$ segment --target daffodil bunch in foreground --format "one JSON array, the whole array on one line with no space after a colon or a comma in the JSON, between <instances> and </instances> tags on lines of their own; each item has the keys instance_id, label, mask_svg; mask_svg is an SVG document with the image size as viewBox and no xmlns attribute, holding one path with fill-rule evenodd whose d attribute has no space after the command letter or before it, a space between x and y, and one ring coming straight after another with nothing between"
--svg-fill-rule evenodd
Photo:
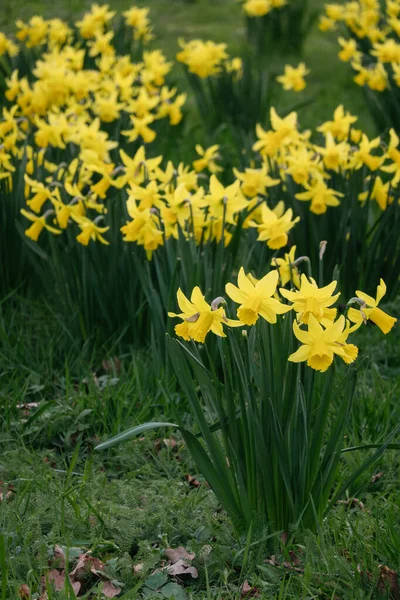
<instances>
[{"instance_id":1,"label":"daffodil bunch in foreground","mask_svg":"<svg viewBox=\"0 0 400 600\"><path fill-rule=\"evenodd\" d=\"M350 307L347 315L338 315L338 310L334 307L341 293L335 293L337 282L333 282L327 286L320 288L313 278L302 275L297 289L289 290L279 286L280 271L279 267L267 273L262 279L258 280L241 268L238 275L237 286L227 282L225 289L227 296L235 303L240 305L237 311L238 320L229 319L220 304L226 301L220 296L209 305L198 287L194 288L190 302L179 288L177 296L178 303L182 313L168 313L170 317L179 317L183 321L175 327L175 333L184 339L203 343L209 331L220 337L226 337L222 327L254 326L260 318L275 326L278 318L292 311L294 315L293 322L293 334L302 345L293 353L287 357L290 362L307 362L308 366L315 370L324 372L333 364L334 356L338 356L347 364L354 362L358 355L358 347L347 342L348 337L370 319L387 335L397 320L377 307L386 292L386 285L381 279L375 299L360 291L350 302L359 304L359 310ZM292 267L295 274L296 266L294 262Z\"/></svg>"},{"instance_id":2,"label":"daffodil bunch in foreground","mask_svg":"<svg viewBox=\"0 0 400 600\"><path fill-rule=\"evenodd\" d=\"M196 431L188 431L177 402L174 417L195 463L214 491L230 518L238 536L246 538L253 525L266 522L269 531L287 534L301 527L316 530L327 512L346 491L357 474L339 474L341 466L340 456L347 433L358 372L362 363L357 361L358 349L350 340L358 329L370 320L387 335L397 321L378 306L386 291L384 281L380 281L375 298L358 290L345 308L340 304L336 281L320 287L312 277L300 272L306 257L295 258L295 248L279 261L273 260L270 271L259 280L241 268L237 277L237 284L226 283L226 303L220 296L209 304L196 286L189 300L178 290L179 314L169 313L171 317L181 319L174 332L182 339L201 343L189 345L167 337L168 353L182 392L186 397ZM362 467L366 468L381 454L378 450ZM217 334L217 344L207 343L207 335ZM336 369L334 363L339 357L347 368ZM237 319L231 319L236 306Z\"/></svg>"}]
</instances>

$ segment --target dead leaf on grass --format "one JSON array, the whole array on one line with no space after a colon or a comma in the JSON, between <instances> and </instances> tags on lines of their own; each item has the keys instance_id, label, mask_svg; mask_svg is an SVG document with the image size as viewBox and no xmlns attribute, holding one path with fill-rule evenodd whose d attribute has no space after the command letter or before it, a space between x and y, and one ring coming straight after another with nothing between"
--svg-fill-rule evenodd
<instances>
[{"instance_id":1,"label":"dead leaf on grass","mask_svg":"<svg viewBox=\"0 0 400 600\"><path fill-rule=\"evenodd\" d=\"M137 575L143 571L144 567L144 563L139 563L133 566L133 571L134 575Z\"/></svg>"},{"instance_id":2,"label":"dead leaf on grass","mask_svg":"<svg viewBox=\"0 0 400 600\"><path fill-rule=\"evenodd\" d=\"M351 508L358 508L361 510L365 510L365 507L362 501L361 501L357 498L353 497L346 500L338 500L337 504L340 504L348 506Z\"/></svg>"},{"instance_id":3,"label":"dead leaf on grass","mask_svg":"<svg viewBox=\"0 0 400 600\"><path fill-rule=\"evenodd\" d=\"M390 600L400 600L400 587L397 572L384 565L379 565L380 573L378 585L379 590L383 593L388 590L390 595L389 596Z\"/></svg>"},{"instance_id":4,"label":"dead leaf on grass","mask_svg":"<svg viewBox=\"0 0 400 600\"><path fill-rule=\"evenodd\" d=\"M55 558L57 568L62 569L65 567L65 555L63 549L58 545L57 544L54 548L54 560Z\"/></svg>"},{"instance_id":5,"label":"dead leaf on grass","mask_svg":"<svg viewBox=\"0 0 400 600\"><path fill-rule=\"evenodd\" d=\"M182 575L189 575L193 578L198 578L198 572L196 568L188 564L184 560L180 559L171 565L166 567L168 573L175 576Z\"/></svg>"},{"instance_id":6,"label":"dead leaf on grass","mask_svg":"<svg viewBox=\"0 0 400 600\"><path fill-rule=\"evenodd\" d=\"M192 488L193 487L197 488L200 487L202 485L200 481L199 481L194 477L192 477L192 476L188 474L184 476L186 480Z\"/></svg>"},{"instance_id":7,"label":"dead leaf on grass","mask_svg":"<svg viewBox=\"0 0 400 600\"><path fill-rule=\"evenodd\" d=\"M119 373L121 369L121 360L117 357L112 357L114 358L102 360L102 364L103 370L107 373L111 372L112 373Z\"/></svg>"},{"instance_id":8,"label":"dead leaf on grass","mask_svg":"<svg viewBox=\"0 0 400 600\"><path fill-rule=\"evenodd\" d=\"M169 548L164 552L168 559L172 564L176 563L179 559L190 560L190 561L194 559L196 555L192 552L188 552L183 546L179 546L177 549Z\"/></svg>"},{"instance_id":9,"label":"dead leaf on grass","mask_svg":"<svg viewBox=\"0 0 400 600\"><path fill-rule=\"evenodd\" d=\"M244 598L259 598L260 596L258 588L251 586L250 585L246 579L241 588L241 597Z\"/></svg>"},{"instance_id":10,"label":"dead leaf on grass","mask_svg":"<svg viewBox=\"0 0 400 600\"><path fill-rule=\"evenodd\" d=\"M30 589L27 584L22 584L19 589L19 596L20 600L29 600L30 596Z\"/></svg>"},{"instance_id":11,"label":"dead leaf on grass","mask_svg":"<svg viewBox=\"0 0 400 600\"><path fill-rule=\"evenodd\" d=\"M73 570L70 574L72 578L79 580L86 577L90 572L98 576L102 576L104 571L104 564L98 558L94 557L87 553L84 553L79 556L77 564Z\"/></svg>"},{"instance_id":12,"label":"dead leaf on grass","mask_svg":"<svg viewBox=\"0 0 400 600\"><path fill-rule=\"evenodd\" d=\"M121 588L117 587L115 587L111 581L106 581L103 585L102 590L101 590L103 595L107 598L113 598L119 595L121 591Z\"/></svg>"},{"instance_id":13,"label":"dead leaf on grass","mask_svg":"<svg viewBox=\"0 0 400 600\"><path fill-rule=\"evenodd\" d=\"M4 501L2 500L7 500L11 498L15 492L14 486L7 484L2 482L4 481L0 481L0 502Z\"/></svg>"},{"instance_id":14,"label":"dead leaf on grass","mask_svg":"<svg viewBox=\"0 0 400 600\"><path fill-rule=\"evenodd\" d=\"M373 484L377 481L383 476L383 472L379 472L377 473L371 477L371 484Z\"/></svg>"}]
</instances>

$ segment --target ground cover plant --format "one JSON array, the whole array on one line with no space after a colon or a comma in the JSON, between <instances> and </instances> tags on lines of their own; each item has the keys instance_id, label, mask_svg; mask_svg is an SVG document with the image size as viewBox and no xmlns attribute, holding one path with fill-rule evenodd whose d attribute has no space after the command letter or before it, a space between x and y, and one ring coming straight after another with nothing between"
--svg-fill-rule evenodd
<instances>
[{"instance_id":1,"label":"ground cover plant","mask_svg":"<svg viewBox=\"0 0 400 600\"><path fill-rule=\"evenodd\" d=\"M0 286L0 384L2 454L0 464L0 594L2 599L99 598L399 598L399 406L398 296L400 279L398 129L394 112L398 4L365 2L323 6L317 2L253 0L215 3L154 0L147 5L30 5L22 16L8 3L0 39L0 246L3 271ZM352 61L357 83L368 86L366 105L345 66L337 68L335 24L348 27L352 39L339 38L341 61ZM384 97L373 83L379 74L385 82Z\"/></svg>"}]
</instances>

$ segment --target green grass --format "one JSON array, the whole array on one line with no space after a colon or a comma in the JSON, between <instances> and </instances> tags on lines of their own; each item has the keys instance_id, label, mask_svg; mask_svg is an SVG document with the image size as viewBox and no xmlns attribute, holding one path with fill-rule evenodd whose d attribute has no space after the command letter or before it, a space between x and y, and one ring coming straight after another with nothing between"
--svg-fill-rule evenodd
<instances>
[{"instance_id":1,"label":"green grass","mask_svg":"<svg viewBox=\"0 0 400 600\"><path fill-rule=\"evenodd\" d=\"M151 370L152 359L146 352L133 354L130 350L104 349L75 348L69 353L57 352L62 333L59 323L41 307L14 296L1 304L0 322L1 440L0 481L3 494L13 486L9 499L0 501L0 599L17 599L20 586L28 583L32 593L39 594L44 576L55 567L54 548L59 544L69 556L70 572L77 563L77 554L90 551L104 563L106 576L118 583L123 598L162 598L161 592L151 591L152 574L166 564L165 549L183 546L197 555L193 562L200 576L196 579L167 577L168 583L175 583L176 598L238 598L245 579L265 598L339 598L344 599L395 598L394 576L400 569L400 505L398 491L399 453L391 450L349 490L349 503L337 505L324 522L318 536L295 531L284 554L278 539L265 530L255 532L247 552L245 539L237 543L228 520L218 506L214 496L196 472L179 435L173 448L169 439L177 433L163 430L102 452L93 452L96 443L145 420L169 420L171 412L160 389L170 384L167 380L157 381ZM361 335L360 352L372 357L360 381L352 423L347 435L349 445L383 441L399 421L398 391L400 383L399 329L382 341L381 333L371 326ZM84 598L101 598L101 578L91 575L83 579ZM366 451L343 456L343 476L363 460ZM67 593L48 590L49 599L74 598ZM197 478L202 485L194 487L187 482L187 475ZM391 313L399 316L399 303L390 306ZM179 398L182 412L186 413L185 402ZM134 575L134 566L142 565L140 572ZM372 484L371 475L381 473Z\"/></svg>"}]
</instances>

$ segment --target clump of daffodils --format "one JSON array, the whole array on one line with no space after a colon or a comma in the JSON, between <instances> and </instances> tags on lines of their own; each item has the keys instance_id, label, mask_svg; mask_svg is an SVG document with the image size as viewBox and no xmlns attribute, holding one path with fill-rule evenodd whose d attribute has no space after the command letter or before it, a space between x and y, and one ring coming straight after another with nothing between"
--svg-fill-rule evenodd
<instances>
[{"instance_id":1,"label":"clump of daffodils","mask_svg":"<svg viewBox=\"0 0 400 600\"><path fill-rule=\"evenodd\" d=\"M399 138L392 128L389 133L389 140L379 137L369 139L367 135L354 127L358 118L346 111L341 104L334 111L333 118L321 124L315 133L300 130L296 111L282 118L273 107L270 113L271 128L266 130L258 124L256 128L257 141L253 144L253 149L260 162L259 174L267 167L273 175L279 177L283 187L291 190L295 200L308 203L310 211L317 215L325 214L330 207L340 207L343 196L341 189L337 189L338 175L345 181L362 168L366 174L358 193L360 205L368 200L375 202L382 211L394 201L392 192L400 182L400 159ZM291 205L296 208L296 201Z\"/></svg>"},{"instance_id":2,"label":"clump of daffodils","mask_svg":"<svg viewBox=\"0 0 400 600\"><path fill-rule=\"evenodd\" d=\"M243 0L243 10L246 15L251 18L262 17L268 14L274 10L281 8L287 4L287 0Z\"/></svg>"},{"instance_id":3,"label":"clump of daffodils","mask_svg":"<svg viewBox=\"0 0 400 600\"><path fill-rule=\"evenodd\" d=\"M376 0L357 0L341 4L331 3L325 5L325 14L321 17L319 26L322 31L339 30L344 34L337 37L340 48L338 55L340 60L350 63L355 73L354 80L358 85L367 87L377 92L382 92L389 89L400 87L400 6L397 0L387 0L381 3Z\"/></svg>"},{"instance_id":4,"label":"clump of daffodils","mask_svg":"<svg viewBox=\"0 0 400 600\"><path fill-rule=\"evenodd\" d=\"M236 74L237 76L241 76L242 60L238 57L230 58L227 52L227 45L223 43L217 43L210 40L205 41L200 39L194 39L188 42L181 39L178 40L181 50L176 56L177 60L185 65L190 73L194 74L203 79L216 76L223 71Z\"/></svg>"},{"instance_id":5,"label":"clump of daffodils","mask_svg":"<svg viewBox=\"0 0 400 600\"><path fill-rule=\"evenodd\" d=\"M315 280L303 274L299 280L294 252L286 256L277 267L258 280L241 268L238 275L237 284L228 283L225 288L227 296L239 306L237 310L237 320L229 319L221 305L226 302L221 296L208 305L198 286L193 290L190 302L185 296L182 291L178 290L177 298L181 313L168 313L170 317L177 317L182 320L175 328L175 333L184 339L203 343L209 331L224 338L223 324L227 327L254 326L260 318L273 325L277 323L278 318L284 318L289 313L293 313L293 334L300 344L297 350L288 356L290 362L306 362L309 367L324 373L333 363L335 356L339 357L347 364L353 363L358 355L358 347L348 341L349 336L369 320L373 321L385 335L389 333L397 320L378 307L380 301L386 292L386 285L381 278L375 299L359 290L349 304L356 304L358 308L349 307L346 314L338 315L337 303L340 293L335 293L338 282L334 281L320 289ZM280 287L284 282L298 285L290 290ZM289 278L281 278L285 271Z\"/></svg>"}]
</instances>

